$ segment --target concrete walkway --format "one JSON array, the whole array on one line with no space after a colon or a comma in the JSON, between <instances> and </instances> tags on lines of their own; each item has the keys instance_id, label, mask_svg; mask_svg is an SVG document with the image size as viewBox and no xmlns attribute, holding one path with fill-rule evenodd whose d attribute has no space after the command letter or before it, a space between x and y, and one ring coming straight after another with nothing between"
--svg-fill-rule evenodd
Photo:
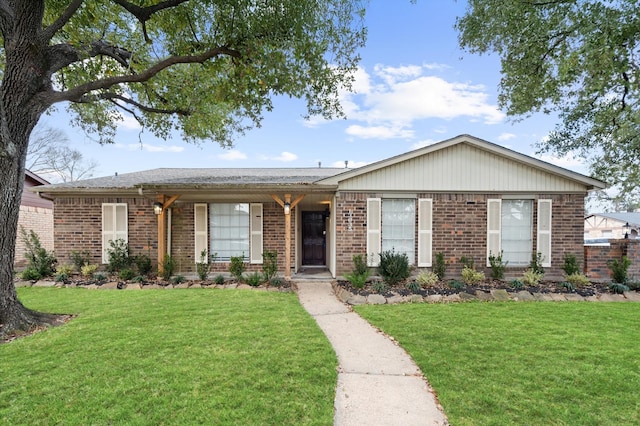
<instances>
[{"instance_id":1,"label":"concrete walkway","mask_svg":"<svg viewBox=\"0 0 640 426\"><path fill-rule=\"evenodd\" d=\"M339 370L335 401L334 426L371 425L382 426L387 425L449 425L432 391L419 369L406 352L355 313L346 305L338 301L329 282L315 281L301 281L296 283L301 304L315 319L328 338L338 356Z\"/></svg>"}]
</instances>

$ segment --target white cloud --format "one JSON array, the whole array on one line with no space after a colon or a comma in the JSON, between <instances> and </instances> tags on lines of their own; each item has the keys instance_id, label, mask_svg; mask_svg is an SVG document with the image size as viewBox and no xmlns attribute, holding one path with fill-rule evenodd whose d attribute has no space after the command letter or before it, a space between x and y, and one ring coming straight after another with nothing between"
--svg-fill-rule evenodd
<instances>
[{"instance_id":1,"label":"white cloud","mask_svg":"<svg viewBox=\"0 0 640 426\"><path fill-rule=\"evenodd\" d=\"M437 142L431 139L428 139L417 142L413 143L411 146L411 150L414 150L428 146L433 144Z\"/></svg>"},{"instance_id":2,"label":"white cloud","mask_svg":"<svg viewBox=\"0 0 640 426\"><path fill-rule=\"evenodd\" d=\"M229 150L222 154L217 155L217 158L224 160L230 161L243 160L247 159L247 155L239 151L235 150Z\"/></svg>"},{"instance_id":3,"label":"white cloud","mask_svg":"<svg viewBox=\"0 0 640 426\"><path fill-rule=\"evenodd\" d=\"M370 75L364 68L359 68L354 75L354 93L345 92L341 94L341 103L349 120L367 124L351 124L347 129L348 134L364 138L384 138L413 137L414 133L411 128L416 121L431 119L451 120L465 117L470 121L479 121L488 124L495 124L504 120L505 114L489 101L489 94L485 86L468 82L459 82L449 81L435 74L446 67L439 64L411 65L394 67L377 64Z\"/></svg>"},{"instance_id":4,"label":"white cloud","mask_svg":"<svg viewBox=\"0 0 640 426\"><path fill-rule=\"evenodd\" d=\"M500 134L497 139L500 141L507 141L512 139L516 137L516 135L512 133L505 132L505 133Z\"/></svg>"},{"instance_id":5,"label":"white cloud","mask_svg":"<svg viewBox=\"0 0 640 426\"><path fill-rule=\"evenodd\" d=\"M411 138L413 135L413 131L396 127L374 126L367 126L353 125L346 128L346 133L349 135L365 139L382 139L405 138Z\"/></svg>"},{"instance_id":6,"label":"white cloud","mask_svg":"<svg viewBox=\"0 0 640 426\"><path fill-rule=\"evenodd\" d=\"M276 156L261 155L258 159L265 161L291 162L297 160L298 156L295 154L288 152L284 151L280 155Z\"/></svg>"},{"instance_id":7,"label":"white cloud","mask_svg":"<svg viewBox=\"0 0 640 426\"><path fill-rule=\"evenodd\" d=\"M128 115L121 115L117 119L116 123L119 128L127 130L138 130L142 128L139 122L132 116L127 114Z\"/></svg>"},{"instance_id":8,"label":"white cloud","mask_svg":"<svg viewBox=\"0 0 640 426\"><path fill-rule=\"evenodd\" d=\"M553 155L547 154L538 155L536 154L530 154L533 156L541 160L563 168L569 169L571 170L584 172L586 166L583 159L577 157L572 154L569 154L563 157L558 157Z\"/></svg>"}]
</instances>

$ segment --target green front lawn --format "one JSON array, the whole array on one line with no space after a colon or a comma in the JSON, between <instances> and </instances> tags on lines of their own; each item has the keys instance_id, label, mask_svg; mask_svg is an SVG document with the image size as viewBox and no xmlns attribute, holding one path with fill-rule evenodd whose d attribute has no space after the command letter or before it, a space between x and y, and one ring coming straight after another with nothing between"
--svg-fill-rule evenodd
<instances>
[{"instance_id":1,"label":"green front lawn","mask_svg":"<svg viewBox=\"0 0 640 426\"><path fill-rule=\"evenodd\" d=\"M397 339L417 363L435 390L452 425L640 425L640 303L634 303L547 302L537 303L511 303L415 304L357 307L356 311L372 323Z\"/></svg>"},{"instance_id":2,"label":"green front lawn","mask_svg":"<svg viewBox=\"0 0 640 426\"><path fill-rule=\"evenodd\" d=\"M0 346L0 424L21 425L50 424L100 424L155 425L164 424L283 425L332 425L337 361L329 343L314 321L301 307L295 294L251 291L214 290L172 290L132 291L41 288L24 288L18 293L25 306L42 311L77 314L76 318L67 324Z\"/></svg>"}]
</instances>

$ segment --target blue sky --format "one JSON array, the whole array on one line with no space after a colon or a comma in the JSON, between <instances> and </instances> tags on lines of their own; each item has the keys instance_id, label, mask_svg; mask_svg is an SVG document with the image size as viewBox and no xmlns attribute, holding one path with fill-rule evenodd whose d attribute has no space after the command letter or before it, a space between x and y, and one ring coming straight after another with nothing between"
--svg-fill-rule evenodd
<instances>
[{"instance_id":1,"label":"blue sky","mask_svg":"<svg viewBox=\"0 0 640 426\"><path fill-rule=\"evenodd\" d=\"M470 134L528 155L534 155L536 142L542 140L555 126L554 118L539 114L516 123L509 120L497 107L497 91L500 78L500 65L497 55L479 56L464 52L458 47L457 34L453 27L457 16L462 16L466 7L466 1L425 0L413 4L408 0L372 0L367 11L368 42L361 52L362 58L355 85L357 93L344 95L343 104L348 116L346 120L305 122L302 117L306 110L302 101L285 98L276 99L274 111L266 114L261 128L254 129L238 139L232 149L224 149L214 142L192 145L184 142L177 136L169 140L160 140L136 127L133 119L127 117L118 131L115 144L103 146L86 137L80 129L70 127L63 108L51 116L43 116L43 124L63 130L69 138L71 147L80 151L87 160L95 160L98 164L93 177L164 167L317 167L319 162L324 167L344 167L345 161L352 167L360 166L462 134ZM557 165L585 174L588 169L572 158L538 157Z\"/></svg>"}]
</instances>

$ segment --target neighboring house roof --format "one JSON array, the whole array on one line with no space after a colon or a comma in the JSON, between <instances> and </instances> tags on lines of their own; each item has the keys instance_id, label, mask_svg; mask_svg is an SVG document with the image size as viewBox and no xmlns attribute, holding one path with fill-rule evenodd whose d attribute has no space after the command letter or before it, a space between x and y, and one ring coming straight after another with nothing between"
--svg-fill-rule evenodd
<instances>
[{"instance_id":1,"label":"neighboring house roof","mask_svg":"<svg viewBox=\"0 0 640 426\"><path fill-rule=\"evenodd\" d=\"M483 191L500 192L515 191L582 192L586 190L605 189L606 183L551 164L469 135L461 135L456 137L318 181L319 184L339 184L341 189L366 190L393 190L394 187L417 191L427 188L432 191Z\"/></svg>"},{"instance_id":2,"label":"neighboring house roof","mask_svg":"<svg viewBox=\"0 0 640 426\"><path fill-rule=\"evenodd\" d=\"M594 217L601 217L610 219L624 223L628 223L634 228L640 226L640 212L615 212L613 213L595 213L590 215L585 218L585 220Z\"/></svg>"},{"instance_id":3,"label":"neighboring house roof","mask_svg":"<svg viewBox=\"0 0 640 426\"><path fill-rule=\"evenodd\" d=\"M49 182L38 175L28 170L25 170L25 176L22 196L21 201L21 205L26 206L53 209L53 203L49 200L44 199L35 194L30 188L39 187L50 184Z\"/></svg>"}]
</instances>

